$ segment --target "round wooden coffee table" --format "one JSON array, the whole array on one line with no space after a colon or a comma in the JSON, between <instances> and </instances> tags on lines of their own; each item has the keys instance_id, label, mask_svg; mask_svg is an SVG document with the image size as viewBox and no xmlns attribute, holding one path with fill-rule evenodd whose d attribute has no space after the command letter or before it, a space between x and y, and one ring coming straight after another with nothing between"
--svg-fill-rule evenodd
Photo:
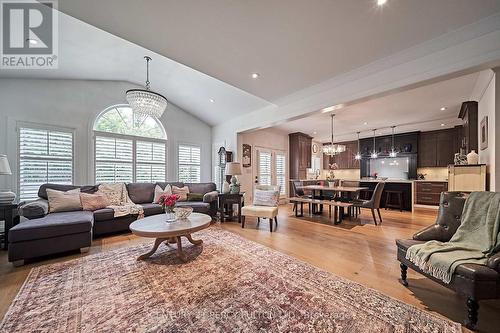
<instances>
[{"instance_id":1,"label":"round wooden coffee table","mask_svg":"<svg viewBox=\"0 0 500 333\"><path fill-rule=\"evenodd\" d=\"M160 214L143 218L130 224L130 229L132 233L138 236L152 238L156 238L152 250L138 257L137 260L141 260L149 257L155 253L161 243L166 242L167 247L171 243L177 243L177 254L180 259L184 261L187 260L182 250L181 236L183 236L187 238L189 242L195 245L199 245L204 242L201 240L193 240L191 234L195 232L209 227L212 219L209 215L198 213L191 213L188 218L179 220L172 222L165 222L166 218L164 214Z\"/></svg>"}]
</instances>

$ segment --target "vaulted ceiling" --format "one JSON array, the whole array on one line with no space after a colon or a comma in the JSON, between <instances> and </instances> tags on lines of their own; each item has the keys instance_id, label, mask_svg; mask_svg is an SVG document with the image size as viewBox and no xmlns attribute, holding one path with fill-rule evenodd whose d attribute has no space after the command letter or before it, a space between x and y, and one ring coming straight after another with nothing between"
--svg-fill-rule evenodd
<instances>
[{"instance_id":1,"label":"vaulted ceiling","mask_svg":"<svg viewBox=\"0 0 500 333\"><path fill-rule=\"evenodd\" d=\"M18 71L0 70L0 77L64 78L73 79L123 80L142 85L144 81L143 55L152 55L152 87L166 96L169 100L211 125L215 125L267 106L278 104L291 94L421 43L466 26L500 12L500 0L390 0L382 7L377 6L375 0L212 0L208 1L192 0L59 0L59 10L67 15L61 15L59 34L59 69L52 71L28 70ZM251 73L260 73L259 79L251 79Z\"/></svg>"}]
</instances>

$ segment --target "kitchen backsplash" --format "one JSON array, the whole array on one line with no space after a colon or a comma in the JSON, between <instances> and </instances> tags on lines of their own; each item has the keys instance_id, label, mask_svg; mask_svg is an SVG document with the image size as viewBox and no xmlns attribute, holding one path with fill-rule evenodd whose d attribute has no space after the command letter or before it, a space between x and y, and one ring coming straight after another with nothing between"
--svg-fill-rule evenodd
<instances>
[{"instance_id":1,"label":"kitchen backsplash","mask_svg":"<svg viewBox=\"0 0 500 333\"><path fill-rule=\"evenodd\" d=\"M446 167L427 167L423 168L418 168L417 170L417 174L424 174L426 180L447 180L448 178L448 168Z\"/></svg>"}]
</instances>

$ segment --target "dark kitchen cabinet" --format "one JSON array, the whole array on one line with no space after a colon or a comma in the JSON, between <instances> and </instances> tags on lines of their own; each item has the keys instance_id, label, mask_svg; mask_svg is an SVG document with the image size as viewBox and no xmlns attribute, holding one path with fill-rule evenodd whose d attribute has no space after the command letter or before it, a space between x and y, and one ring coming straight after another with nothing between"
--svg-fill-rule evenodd
<instances>
[{"instance_id":1,"label":"dark kitchen cabinet","mask_svg":"<svg viewBox=\"0 0 500 333\"><path fill-rule=\"evenodd\" d=\"M459 118L463 119L463 130L461 140L461 146L465 151L466 154L473 150L478 151L478 102L474 101L467 101L462 104L459 114Z\"/></svg>"},{"instance_id":2,"label":"dark kitchen cabinet","mask_svg":"<svg viewBox=\"0 0 500 333\"><path fill-rule=\"evenodd\" d=\"M419 132L410 132L406 133L396 134L394 138L394 144L395 150L402 154L416 154L418 151ZM392 148L392 138L389 134L388 136L379 136L375 138L375 149L380 157L384 157L388 156ZM373 150L373 138L372 137L368 138L360 139L360 150L363 158L369 158Z\"/></svg>"},{"instance_id":3,"label":"dark kitchen cabinet","mask_svg":"<svg viewBox=\"0 0 500 333\"><path fill-rule=\"evenodd\" d=\"M302 133L298 132L289 134L289 165L290 179L306 179L307 173L306 169L311 167L312 149L312 139L309 135Z\"/></svg>"},{"instance_id":4,"label":"dark kitchen cabinet","mask_svg":"<svg viewBox=\"0 0 500 333\"><path fill-rule=\"evenodd\" d=\"M446 167L450 164L453 164L455 151L457 146L458 135L458 131L455 127L451 129L447 129L435 131L424 132L420 133L419 142L418 165L420 167Z\"/></svg>"},{"instance_id":5,"label":"dark kitchen cabinet","mask_svg":"<svg viewBox=\"0 0 500 333\"><path fill-rule=\"evenodd\" d=\"M336 163L339 169L358 169L360 166L359 161L354 158L356 154L358 149L357 141L350 141L348 142L342 142L338 143L346 146L346 150L338 155L334 156L330 156L323 154L323 168L328 170L331 164Z\"/></svg>"}]
</instances>

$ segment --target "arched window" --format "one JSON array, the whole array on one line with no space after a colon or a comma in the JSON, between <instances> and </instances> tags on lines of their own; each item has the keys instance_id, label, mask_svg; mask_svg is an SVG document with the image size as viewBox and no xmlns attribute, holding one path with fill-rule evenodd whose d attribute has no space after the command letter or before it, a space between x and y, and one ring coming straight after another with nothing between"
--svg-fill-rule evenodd
<instances>
[{"instance_id":1,"label":"arched window","mask_svg":"<svg viewBox=\"0 0 500 333\"><path fill-rule=\"evenodd\" d=\"M166 181L166 144L167 138L165 130L159 120L153 117L136 114L128 105L117 105L108 108L99 114L94 123L94 143L95 179L96 183L109 182L145 182Z\"/></svg>"}]
</instances>

